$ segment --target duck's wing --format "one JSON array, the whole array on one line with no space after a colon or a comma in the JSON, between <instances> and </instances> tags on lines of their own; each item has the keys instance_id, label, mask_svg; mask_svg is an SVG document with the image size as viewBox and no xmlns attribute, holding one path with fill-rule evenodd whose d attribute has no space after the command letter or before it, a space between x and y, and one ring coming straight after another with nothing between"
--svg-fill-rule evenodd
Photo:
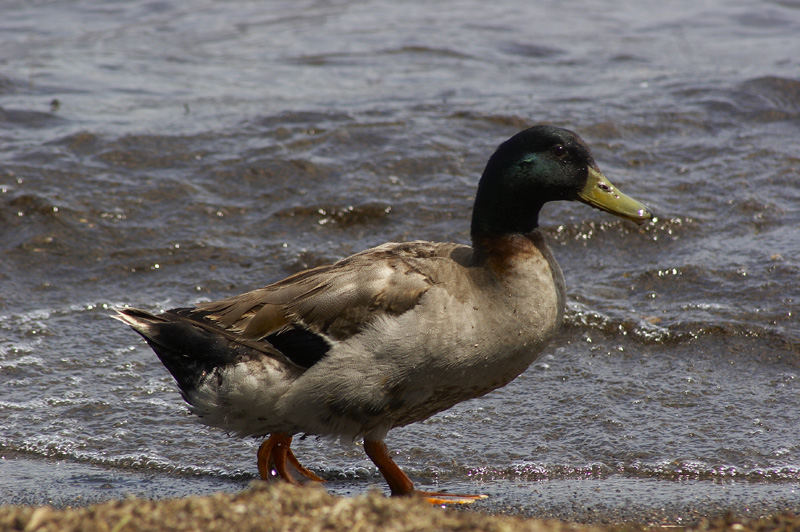
<instances>
[{"instance_id":1,"label":"duck's wing","mask_svg":"<svg viewBox=\"0 0 800 532\"><path fill-rule=\"evenodd\" d=\"M325 356L333 342L344 340L386 315L399 315L414 308L422 296L452 268L454 251L469 249L462 245L423 242L385 244L352 256L331 265L322 266L298 273L271 285L223 300L200 304L194 309L181 309L184 316L212 323L246 343L266 342L301 367L309 367Z\"/></svg>"}]
</instances>

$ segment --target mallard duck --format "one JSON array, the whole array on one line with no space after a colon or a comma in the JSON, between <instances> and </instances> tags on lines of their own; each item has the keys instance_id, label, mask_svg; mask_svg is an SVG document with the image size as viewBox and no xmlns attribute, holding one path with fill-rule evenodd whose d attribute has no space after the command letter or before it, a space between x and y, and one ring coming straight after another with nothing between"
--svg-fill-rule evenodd
<instances>
[{"instance_id":1,"label":"mallard duck","mask_svg":"<svg viewBox=\"0 0 800 532\"><path fill-rule=\"evenodd\" d=\"M383 441L390 429L421 421L462 401L479 397L510 382L531 364L560 327L565 307L564 277L537 225L540 209L548 201L576 200L640 224L652 217L644 205L618 191L599 170L586 144L572 131L540 124L520 132L501 144L488 161L478 186L471 223L471 245L418 241L383 244L335 262L303 271L264 287L228 298L155 314L132 308L120 309L116 317L144 337L177 382L184 399L203 423L240 436L266 437L257 454L258 473L265 479L275 476L296 484L298 475L314 480L322 480L300 464L290 447L293 435L304 434L364 440L364 450L388 483L392 496L422 494L433 502L469 502L484 496L420 492L392 459Z\"/></svg>"}]
</instances>

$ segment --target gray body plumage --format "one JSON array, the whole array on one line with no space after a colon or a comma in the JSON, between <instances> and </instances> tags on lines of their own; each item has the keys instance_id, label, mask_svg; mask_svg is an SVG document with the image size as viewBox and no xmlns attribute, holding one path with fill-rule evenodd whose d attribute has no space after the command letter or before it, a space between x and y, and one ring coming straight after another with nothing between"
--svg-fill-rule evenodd
<instances>
[{"instance_id":1,"label":"gray body plumage","mask_svg":"<svg viewBox=\"0 0 800 532\"><path fill-rule=\"evenodd\" d=\"M509 382L528 367L561 323L564 304L564 282L560 269L537 230L527 236L515 235L514 252L501 260L477 262L471 246L424 242L384 244L330 265L302 272L277 283L238 296L154 317L141 311L121 310L119 317L148 339L156 351L168 340L152 341L163 321L180 321L240 347L240 355L197 372L193 381L176 376L186 400L204 423L244 436L279 432L382 439L390 428L422 420L457 403L484 394ZM323 339L328 347L325 354L307 368L294 363L270 342L269 337L295 327ZM164 363L175 375L182 365ZM182 354L202 358L203 352ZM180 335L171 341L186 344Z\"/></svg>"}]
</instances>

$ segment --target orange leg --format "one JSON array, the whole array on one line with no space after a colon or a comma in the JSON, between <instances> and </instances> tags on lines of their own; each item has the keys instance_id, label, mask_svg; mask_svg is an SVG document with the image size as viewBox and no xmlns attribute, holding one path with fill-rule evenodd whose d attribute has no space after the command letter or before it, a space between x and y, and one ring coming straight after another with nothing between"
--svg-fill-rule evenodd
<instances>
[{"instance_id":1,"label":"orange leg","mask_svg":"<svg viewBox=\"0 0 800 532\"><path fill-rule=\"evenodd\" d=\"M287 461L302 475L311 480L316 481L323 482L324 480L300 464L290 447L292 437L285 433L274 433L266 440L261 445L257 453L257 463L259 474L263 480L269 480L271 477L271 468L274 468L280 478L292 484L299 484L287 467Z\"/></svg>"},{"instance_id":2,"label":"orange leg","mask_svg":"<svg viewBox=\"0 0 800 532\"><path fill-rule=\"evenodd\" d=\"M364 449L369 458L373 461L389 485L392 496L408 496L415 492L413 484L409 478L389 456L387 447L382 441L364 439Z\"/></svg>"},{"instance_id":3,"label":"orange leg","mask_svg":"<svg viewBox=\"0 0 800 532\"><path fill-rule=\"evenodd\" d=\"M408 476L404 473L390 457L386 446L382 441L364 439L364 451L377 467L386 480L390 488L392 496L401 496L420 495L426 498L431 504L468 504L480 499L487 498L487 495L474 495L454 494L435 492L425 492L416 490Z\"/></svg>"}]
</instances>

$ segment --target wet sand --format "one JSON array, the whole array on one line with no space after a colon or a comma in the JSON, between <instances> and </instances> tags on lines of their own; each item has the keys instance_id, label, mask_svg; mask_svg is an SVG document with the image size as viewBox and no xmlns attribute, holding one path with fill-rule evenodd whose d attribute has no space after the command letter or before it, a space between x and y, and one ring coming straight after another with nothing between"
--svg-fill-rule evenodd
<instances>
[{"instance_id":1,"label":"wet sand","mask_svg":"<svg viewBox=\"0 0 800 532\"><path fill-rule=\"evenodd\" d=\"M156 501L131 497L86 507L56 509L49 506L0 506L0 531L98 531L111 532L161 530L246 531L255 530L358 531L375 530L404 531L408 530L567 531L650 530L663 527L650 526L646 523L618 523L591 525L554 520L524 519L498 515L494 516L452 508L436 508L421 500L387 498L377 492L350 498L333 496L317 486L299 487L282 484L269 485L255 481L251 487L237 494L218 493L210 496L194 496ZM800 521L795 515L785 514L762 518L737 518L734 511L727 516L711 520L703 519L686 527L675 527L687 530L800 530Z\"/></svg>"}]
</instances>

